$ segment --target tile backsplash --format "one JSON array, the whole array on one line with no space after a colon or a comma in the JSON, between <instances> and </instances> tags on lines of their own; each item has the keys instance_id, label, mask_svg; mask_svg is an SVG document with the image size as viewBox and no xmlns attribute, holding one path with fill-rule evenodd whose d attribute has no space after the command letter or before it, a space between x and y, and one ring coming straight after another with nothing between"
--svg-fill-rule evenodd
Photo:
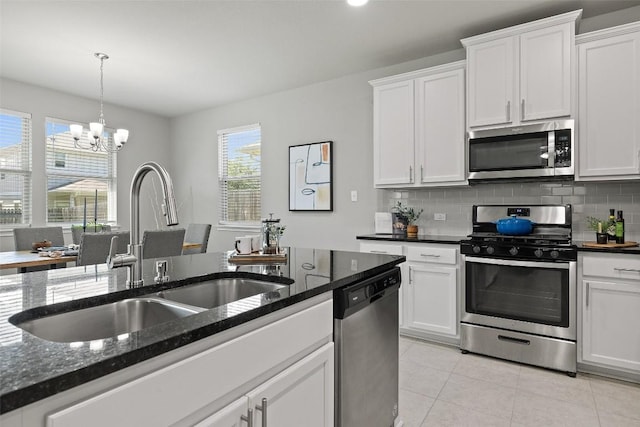
<instances>
[{"instance_id":1,"label":"tile backsplash","mask_svg":"<svg viewBox=\"0 0 640 427\"><path fill-rule=\"evenodd\" d=\"M417 223L420 228L420 234L465 236L471 232L472 206L478 204L571 204L573 209L573 240L595 240L594 232L589 229L586 218L590 216L607 221L609 209L624 210L626 240L640 240L640 182L602 182L594 183L572 182L525 182L523 183L486 183L465 187L402 190L384 190L380 209L388 212L398 199L406 205L425 209ZM437 213L443 213L447 216L445 221L435 221L433 215Z\"/></svg>"}]
</instances>

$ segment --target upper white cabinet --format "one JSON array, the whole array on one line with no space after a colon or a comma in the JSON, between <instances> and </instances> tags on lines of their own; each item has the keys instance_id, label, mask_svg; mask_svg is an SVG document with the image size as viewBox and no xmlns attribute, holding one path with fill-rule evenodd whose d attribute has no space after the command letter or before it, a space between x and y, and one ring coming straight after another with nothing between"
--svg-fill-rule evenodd
<instances>
[{"instance_id":1,"label":"upper white cabinet","mask_svg":"<svg viewBox=\"0 0 640 427\"><path fill-rule=\"evenodd\" d=\"M469 128L484 127L509 126L527 122L571 115L572 67L573 48L575 39L575 22L582 15L580 10L461 40L467 51L467 120Z\"/></svg>"},{"instance_id":2,"label":"upper white cabinet","mask_svg":"<svg viewBox=\"0 0 640 427\"><path fill-rule=\"evenodd\" d=\"M577 146L579 159L576 180L640 179L640 22L622 26L587 34L577 37L578 51L578 142Z\"/></svg>"},{"instance_id":3,"label":"upper white cabinet","mask_svg":"<svg viewBox=\"0 0 640 427\"><path fill-rule=\"evenodd\" d=\"M379 188L395 188L462 185L466 185L465 126L464 60L454 63L371 81L374 91L374 185Z\"/></svg>"}]
</instances>

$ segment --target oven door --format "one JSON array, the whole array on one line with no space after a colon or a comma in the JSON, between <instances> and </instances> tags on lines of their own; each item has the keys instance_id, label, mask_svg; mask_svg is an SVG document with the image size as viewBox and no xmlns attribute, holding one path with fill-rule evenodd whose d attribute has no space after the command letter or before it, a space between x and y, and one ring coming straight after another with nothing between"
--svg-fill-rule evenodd
<instances>
[{"instance_id":1,"label":"oven door","mask_svg":"<svg viewBox=\"0 0 640 427\"><path fill-rule=\"evenodd\" d=\"M508 260L467 256L463 256L465 269L465 293L462 318L463 322L552 337L576 340L576 261L552 262Z\"/></svg>"}]
</instances>

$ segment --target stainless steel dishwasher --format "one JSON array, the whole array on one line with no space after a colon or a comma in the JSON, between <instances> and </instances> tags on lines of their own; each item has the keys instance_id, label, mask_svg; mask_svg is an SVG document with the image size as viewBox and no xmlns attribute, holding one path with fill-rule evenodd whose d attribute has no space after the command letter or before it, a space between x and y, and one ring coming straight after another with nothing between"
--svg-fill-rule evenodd
<instances>
[{"instance_id":1,"label":"stainless steel dishwasher","mask_svg":"<svg viewBox=\"0 0 640 427\"><path fill-rule=\"evenodd\" d=\"M399 314L398 297L401 278L399 267L374 277L334 291L334 329L336 378L335 383L335 427L388 427L393 425L398 413L399 348Z\"/></svg>"}]
</instances>

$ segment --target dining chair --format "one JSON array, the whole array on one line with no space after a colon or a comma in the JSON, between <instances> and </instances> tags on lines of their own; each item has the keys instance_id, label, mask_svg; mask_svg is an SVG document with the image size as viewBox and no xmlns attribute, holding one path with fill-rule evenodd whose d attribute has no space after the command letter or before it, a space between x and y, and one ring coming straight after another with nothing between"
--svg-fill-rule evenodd
<instances>
[{"instance_id":1,"label":"dining chair","mask_svg":"<svg viewBox=\"0 0 640 427\"><path fill-rule=\"evenodd\" d=\"M100 264L105 263L109 253L112 237L118 237L116 253L126 253L130 238L130 231L121 231L119 232L88 232L82 233L80 240L80 245L76 265L83 265Z\"/></svg>"},{"instance_id":2,"label":"dining chair","mask_svg":"<svg viewBox=\"0 0 640 427\"><path fill-rule=\"evenodd\" d=\"M195 248L186 248L181 251L183 255L202 253L206 253L211 229L211 224L201 224L191 223L187 225L184 239L184 243L198 243L202 246Z\"/></svg>"},{"instance_id":3,"label":"dining chair","mask_svg":"<svg viewBox=\"0 0 640 427\"><path fill-rule=\"evenodd\" d=\"M53 246L63 246L65 245L62 227L58 226L52 227L39 227L17 228L13 228L15 247L15 251L32 250L33 243L47 240L51 242ZM64 263L52 264L48 266L24 267L19 268L18 271L21 273L46 270L56 268L62 268L66 267L66 262Z\"/></svg>"},{"instance_id":4,"label":"dining chair","mask_svg":"<svg viewBox=\"0 0 640 427\"><path fill-rule=\"evenodd\" d=\"M72 239L73 243L79 245L80 243L82 233L93 233L94 228L88 225L86 231L84 231L79 227L72 227L71 229L72 235ZM105 224L101 226L101 230L96 233L108 232L112 231L111 225Z\"/></svg>"},{"instance_id":5,"label":"dining chair","mask_svg":"<svg viewBox=\"0 0 640 427\"><path fill-rule=\"evenodd\" d=\"M155 230L144 230L142 241L143 250L143 259L163 257L182 255L182 248L184 240L185 230L184 228L177 228L179 229Z\"/></svg>"}]
</instances>

